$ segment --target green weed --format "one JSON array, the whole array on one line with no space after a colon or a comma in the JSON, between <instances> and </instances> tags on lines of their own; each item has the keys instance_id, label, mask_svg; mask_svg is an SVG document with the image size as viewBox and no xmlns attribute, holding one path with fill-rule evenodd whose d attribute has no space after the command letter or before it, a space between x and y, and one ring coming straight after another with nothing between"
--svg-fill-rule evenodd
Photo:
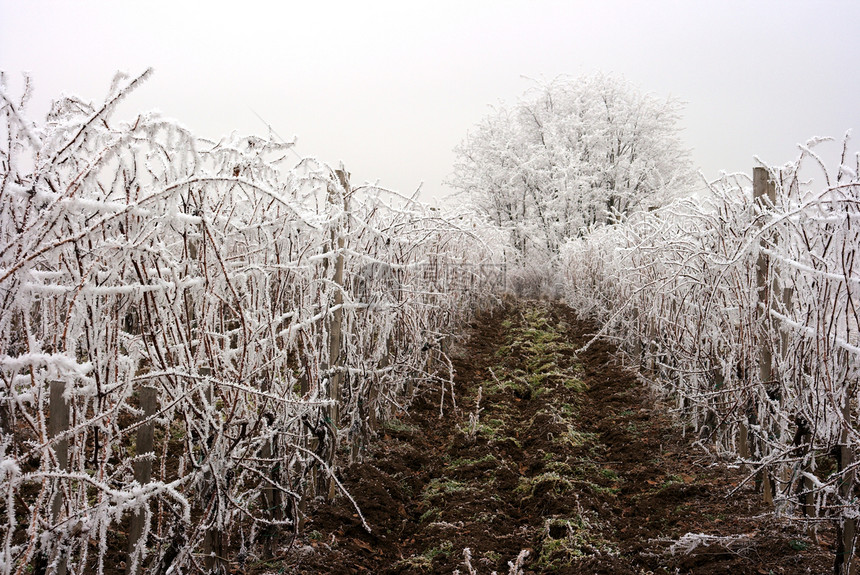
<instances>
[{"instance_id":1,"label":"green weed","mask_svg":"<svg viewBox=\"0 0 860 575\"><path fill-rule=\"evenodd\" d=\"M558 441L571 447L581 447L587 445L593 445L599 442L599 434L590 432L581 432L569 424L565 433L561 435Z\"/></svg>"},{"instance_id":2,"label":"green weed","mask_svg":"<svg viewBox=\"0 0 860 575\"><path fill-rule=\"evenodd\" d=\"M573 488L573 483L567 478L555 471L549 471L533 477L521 477L515 490L515 492L523 494L525 499L533 497L540 487L545 492L552 492L557 494L561 494L565 493Z\"/></svg>"},{"instance_id":3,"label":"green weed","mask_svg":"<svg viewBox=\"0 0 860 575\"><path fill-rule=\"evenodd\" d=\"M613 555L618 552L610 544L594 532L594 527L581 515L570 518L551 518L546 521L536 566L545 571L554 571L568 565L572 562L585 557L604 554Z\"/></svg>"},{"instance_id":4,"label":"green weed","mask_svg":"<svg viewBox=\"0 0 860 575\"><path fill-rule=\"evenodd\" d=\"M447 464L450 469L456 469L473 465L479 465L485 463L497 463L498 461L495 456L491 454L488 454L478 459L462 458L458 458Z\"/></svg>"},{"instance_id":5,"label":"green weed","mask_svg":"<svg viewBox=\"0 0 860 575\"><path fill-rule=\"evenodd\" d=\"M419 521L420 524L434 522L441 518L441 510L435 507L431 507L420 516Z\"/></svg>"},{"instance_id":6,"label":"green weed","mask_svg":"<svg viewBox=\"0 0 860 575\"><path fill-rule=\"evenodd\" d=\"M417 427L407 423L395 417L393 417L383 422L382 429L390 432L413 435L417 431Z\"/></svg>"},{"instance_id":7,"label":"green weed","mask_svg":"<svg viewBox=\"0 0 860 575\"><path fill-rule=\"evenodd\" d=\"M427 500L431 500L438 497L463 492L470 489L465 483L451 479L445 478L435 478L426 485L422 494L422 499Z\"/></svg>"},{"instance_id":8,"label":"green weed","mask_svg":"<svg viewBox=\"0 0 860 575\"><path fill-rule=\"evenodd\" d=\"M449 541L444 541L439 546L427 550L420 555L413 555L395 562L394 567L401 568L408 568L414 570L427 571L431 569L433 560L438 557L448 558L453 550L453 543Z\"/></svg>"}]
</instances>

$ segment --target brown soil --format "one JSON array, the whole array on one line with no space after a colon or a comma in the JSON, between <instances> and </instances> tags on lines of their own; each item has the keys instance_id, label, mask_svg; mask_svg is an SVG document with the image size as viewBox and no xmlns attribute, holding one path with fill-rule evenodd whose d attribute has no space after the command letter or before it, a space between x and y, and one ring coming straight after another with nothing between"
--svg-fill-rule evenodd
<instances>
[{"instance_id":1,"label":"brown soil","mask_svg":"<svg viewBox=\"0 0 860 575\"><path fill-rule=\"evenodd\" d=\"M832 532L822 526L815 542L800 524L770 516L752 485L727 496L743 477L741 471L713 460L682 437L682 431L631 373L614 363L611 347L600 341L575 358L572 350L585 343L593 327L578 321L572 311L561 305L531 303L506 306L475 320L464 349L455 358L458 412L446 400L444 417L439 418L439 391L419 396L406 416L389 423L361 462L343 470L342 479L373 530L366 534L351 504L345 498L312 507L304 533L293 541L285 536L277 559L251 565L254 573L454 573L470 573L464 562L464 548L471 549L471 565L478 574L506 573L522 549L530 552L523 566L524 573L701 574L780 574L825 573L832 571ZM557 350L555 366L546 365L523 340L527 314L539 308L562 338L549 344ZM672 544L690 533L724 538L688 551ZM474 435L469 432L479 385L482 389L481 411ZM540 385L509 385L503 374L509 374Z\"/></svg>"}]
</instances>

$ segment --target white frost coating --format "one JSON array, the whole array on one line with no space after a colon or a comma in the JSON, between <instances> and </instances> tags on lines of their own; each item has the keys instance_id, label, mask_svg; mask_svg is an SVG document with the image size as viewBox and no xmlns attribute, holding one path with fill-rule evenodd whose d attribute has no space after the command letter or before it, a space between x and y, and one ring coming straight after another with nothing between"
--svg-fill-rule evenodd
<instances>
[{"instance_id":1,"label":"white frost coating","mask_svg":"<svg viewBox=\"0 0 860 575\"><path fill-rule=\"evenodd\" d=\"M623 79L599 73L579 78L558 78L548 84L537 84L513 105L498 107L473 128L458 149L452 184L468 197L474 209L508 234L508 256L518 264L517 275L521 283L552 283L562 246L568 238L576 237L596 226L614 222L624 214L664 205L670 198L686 192L695 180L695 171L679 136L682 104L674 99L663 100L642 92Z\"/></svg>"},{"instance_id":2,"label":"white frost coating","mask_svg":"<svg viewBox=\"0 0 860 575\"><path fill-rule=\"evenodd\" d=\"M775 200L753 201L749 177L727 176L709 184L710 196L706 203L686 199L649 213L636 214L567 242L563 255L565 294L568 304L603 323L600 335L609 334L636 367L642 369L660 394L677 402L679 413L696 427L703 441L718 452L740 458L742 433L747 436L745 462L777 479L776 508L790 513L798 508L797 492L808 491L817 513L833 517L854 516L860 503L843 494L851 492L860 449L860 230L860 169L848 167L847 138L835 171L829 170L813 146L819 139L803 147L796 162L780 167L765 167L764 175L774 182ZM822 478L814 472L821 459L841 458L845 452L855 463Z\"/></svg>"},{"instance_id":3,"label":"white frost coating","mask_svg":"<svg viewBox=\"0 0 860 575\"><path fill-rule=\"evenodd\" d=\"M0 475L12 478L21 475L21 470L17 461L10 457L4 456L0 460Z\"/></svg>"},{"instance_id":4,"label":"white frost coating","mask_svg":"<svg viewBox=\"0 0 860 575\"><path fill-rule=\"evenodd\" d=\"M668 550L673 555L678 552L688 554L700 546L705 546L716 545L730 549L734 547L741 546L750 542L750 536L745 534L729 536L718 536L701 533L687 533L680 538L671 545Z\"/></svg>"},{"instance_id":5,"label":"white frost coating","mask_svg":"<svg viewBox=\"0 0 860 575\"><path fill-rule=\"evenodd\" d=\"M0 571L13 572L32 562L37 553L54 554L60 541L69 543L69 572L102 571L110 536L136 509L143 511L145 539L139 549L154 570L174 541L184 540L165 572L193 572L203 551L202 532L254 524L250 534L292 526L300 499L329 494L305 492L325 479L345 463L342 447L362 447L393 410L407 407L417 389L452 385L447 345L476 305L492 300L505 283L483 282L482 265L492 267L504 258L495 236L473 218L454 220L395 193L369 186L345 189L341 174L313 158L286 166L284 143L252 137L202 143L181 126L147 113L129 124L114 124L110 110L139 80L118 79L107 104L95 106L70 97L55 103L45 126L34 130L17 105L0 107L10 138L1 138L0 247L0 425L15 424L0 442L0 494L26 512L0 518ZM148 426L156 427L151 452L139 453ZM70 419L67 430L51 430L65 406ZM64 386L61 405L51 405L51 387ZM61 491L61 513L55 518L50 501ZM145 413L143 398L155 396L153 415ZM151 462L150 482L140 482L146 462ZM374 265L387 273L368 273Z\"/></svg>"},{"instance_id":6,"label":"white frost coating","mask_svg":"<svg viewBox=\"0 0 860 575\"><path fill-rule=\"evenodd\" d=\"M72 358L64 354L28 353L15 357L5 356L7 355L0 356L0 370L8 372L20 371L30 367L36 368L51 367L57 375L62 374L66 374L79 377L84 377L92 371L93 365L88 362L81 364L76 361Z\"/></svg>"}]
</instances>

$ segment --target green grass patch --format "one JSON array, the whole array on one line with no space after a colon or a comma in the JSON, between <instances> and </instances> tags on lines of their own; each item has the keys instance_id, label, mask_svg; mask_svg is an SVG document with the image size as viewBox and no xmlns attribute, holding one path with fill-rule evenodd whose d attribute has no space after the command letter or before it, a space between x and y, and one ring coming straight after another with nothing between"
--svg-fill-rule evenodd
<instances>
[{"instance_id":1,"label":"green grass patch","mask_svg":"<svg viewBox=\"0 0 860 575\"><path fill-rule=\"evenodd\" d=\"M548 471L533 477L521 477L514 491L521 494L526 498L531 498L540 490L544 492L551 492L561 495L572 489L574 486L571 480L556 471Z\"/></svg>"},{"instance_id":2,"label":"green grass patch","mask_svg":"<svg viewBox=\"0 0 860 575\"><path fill-rule=\"evenodd\" d=\"M586 446L593 446L599 443L599 434L590 432L583 432L576 429L572 425L568 424L566 432L556 440L565 445L576 448Z\"/></svg>"},{"instance_id":3,"label":"green grass patch","mask_svg":"<svg viewBox=\"0 0 860 575\"><path fill-rule=\"evenodd\" d=\"M578 377L573 376L567 377L563 380L564 387L568 389L577 393L585 393L588 389L588 385Z\"/></svg>"},{"instance_id":4,"label":"green grass patch","mask_svg":"<svg viewBox=\"0 0 860 575\"><path fill-rule=\"evenodd\" d=\"M435 559L440 557L447 559L453 551L455 545L450 541L443 541L439 546L428 549L419 555L414 555L397 561L393 566L401 569L406 568L410 570L428 571L432 569L432 564Z\"/></svg>"},{"instance_id":5,"label":"green grass patch","mask_svg":"<svg viewBox=\"0 0 860 575\"><path fill-rule=\"evenodd\" d=\"M480 458L475 459L467 458L458 458L447 464L450 469L457 469L468 466L489 463L498 463L497 459L493 454L488 454Z\"/></svg>"},{"instance_id":6,"label":"green grass patch","mask_svg":"<svg viewBox=\"0 0 860 575\"><path fill-rule=\"evenodd\" d=\"M553 518L547 519L545 524L536 565L541 571L552 572L568 566L573 562L586 557L598 555L616 555L617 551L597 533L591 523L580 515L570 518Z\"/></svg>"},{"instance_id":7,"label":"green grass patch","mask_svg":"<svg viewBox=\"0 0 860 575\"><path fill-rule=\"evenodd\" d=\"M499 391L513 391L519 399L531 399L554 388L561 386L579 393L586 391L587 387L578 375L579 369L575 367L561 367L570 363L570 358L574 353L574 346L566 340L563 331L568 327L562 322L555 324L543 307L534 307L522 313L522 321L516 325L510 321L504 324L508 332L504 344L497 349L495 356L506 359L505 363L510 369L512 363L519 363L520 369L511 369L505 370L500 366L495 372L499 380L492 389ZM530 391L523 389L523 385L529 386Z\"/></svg>"},{"instance_id":8,"label":"green grass patch","mask_svg":"<svg viewBox=\"0 0 860 575\"><path fill-rule=\"evenodd\" d=\"M382 426L383 430L390 432L413 435L418 429L417 427L407 423L396 417L392 417L384 422Z\"/></svg>"},{"instance_id":9,"label":"green grass patch","mask_svg":"<svg viewBox=\"0 0 860 575\"><path fill-rule=\"evenodd\" d=\"M477 434L491 442L498 442L507 439L503 431L505 427L505 422L500 419L487 419L478 423L477 428Z\"/></svg>"},{"instance_id":10,"label":"green grass patch","mask_svg":"<svg viewBox=\"0 0 860 575\"><path fill-rule=\"evenodd\" d=\"M612 481L616 481L620 480L618 474L615 470L608 468L603 468L598 472L604 477Z\"/></svg>"},{"instance_id":11,"label":"green grass patch","mask_svg":"<svg viewBox=\"0 0 860 575\"><path fill-rule=\"evenodd\" d=\"M420 516L419 521L420 524L434 522L441 518L441 510L435 507L431 507Z\"/></svg>"},{"instance_id":12,"label":"green grass patch","mask_svg":"<svg viewBox=\"0 0 860 575\"><path fill-rule=\"evenodd\" d=\"M467 491L471 488L464 483L456 480L445 478L434 478L426 485L422 493L422 499L427 500Z\"/></svg>"},{"instance_id":13,"label":"green grass patch","mask_svg":"<svg viewBox=\"0 0 860 575\"><path fill-rule=\"evenodd\" d=\"M495 395L512 394L516 397L521 398L531 398L531 392L529 383L524 377L510 376L501 376L499 381L485 382L484 387L488 395Z\"/></svg>"}]
</instances>

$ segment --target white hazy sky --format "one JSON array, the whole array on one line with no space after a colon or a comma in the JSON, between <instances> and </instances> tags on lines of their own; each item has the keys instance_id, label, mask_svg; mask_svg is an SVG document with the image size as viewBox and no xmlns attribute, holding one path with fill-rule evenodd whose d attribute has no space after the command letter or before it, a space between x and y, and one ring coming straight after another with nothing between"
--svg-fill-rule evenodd
<instances>
[{"instance_id":1,"label":"white hazy sky","mask_svg":"<svg viewBox=\"0 0 860 575\"><path fill-rule=\"evenodd\" d=\"M514 102L531 84L527 78L550 80L559 75L580 76L597 70L624 76L645 91L686 101L683 138L706 177L714 178L722 171L750 171L754 154L770 164L782 164L796 157L796 145L815 135L840 137L850 128L860 129L860 0L598 0L576 1L523 0L271 1L94 1L0 0L0 67L16 82L23 70L31 73L36 89L30 110L41 119L51 100L63 92L100 102L118 69L137 75L151 65L156 73L120 109L121 118L155 108L201 135L213 139L230 132L265 134L260 115L284 138L298 137L297 151L335 164L342 159L356 183L370 181L411 194L423 181L425 197L442 196L455 158L453 149L471 128L498 102Z\"/></svg>"}]
</instances>

